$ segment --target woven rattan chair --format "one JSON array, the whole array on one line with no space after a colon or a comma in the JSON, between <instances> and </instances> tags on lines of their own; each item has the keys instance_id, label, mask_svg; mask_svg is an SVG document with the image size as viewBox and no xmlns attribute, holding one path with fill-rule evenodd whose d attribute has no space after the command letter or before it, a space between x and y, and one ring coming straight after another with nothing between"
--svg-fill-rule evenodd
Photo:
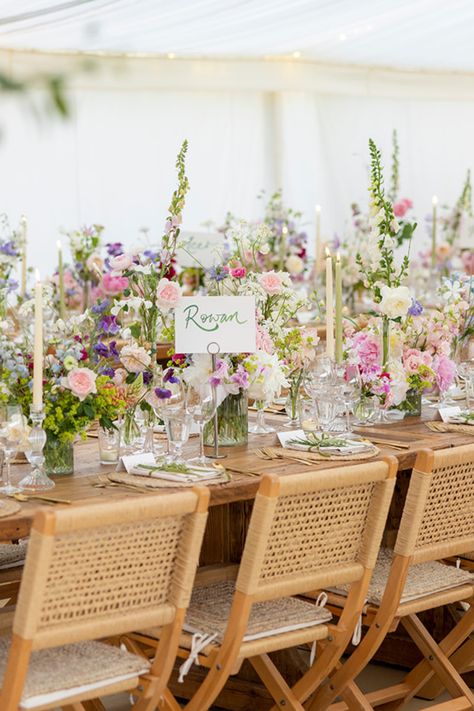
<instances>
[{"instance_id":1,"label":"woven rattan chair","mask_svg":"<svg viewBox=\"0 0 474 711\"><path fill-rule=\"evenodd\" d=\"M297 695L312 693L335 665L348 643L359 618L378 551L394 486L397 464L393 457L382 461L290 476L264 475L256 497L238 575L228 568L198 578L183 629L203 634L199 662L209 669L203 682L185 708L191 711L205 711L210 708L231 674L237 673L244 659L248 659L278 705L295 711L303 709ZM289 687L268 656L270 652L326 639L326 647L293 690ZM337 625L328 624L331 614L311 602L298 599L292 596L344 581L350 585L346 606ZM150 631L132 636L131 642L150 649L158 632ZM180 654L185 658L196 641L196 636L180 646ZM180 708L169 690L166 695L167 707L174 710ZM204 586L206 577L213 582Z\"/></svg>"},{"instance_id":2,"label":"woven rattan chair","mask_svg":"<svg viewBox=\"0 0 474 711\"><path fill-rule=\"evenodd\" d=\"M413 472L393 553L384 552L376 567L368 593L367 623L371 625L362 641L343 666L320 689L307 707L311 711L326 709L341 693L345 701L332 705L330 709L369 709L382 704L384 711L393 711L400 708L416 695L430 696L424 691L435 677L440 682L436 692L446 689L454 699L430 708L451 711L474 708L474 694L464 682L454 665L464 670L474 661L474 642L467 639L474 629L474 577L471 573L437 561L474 548L474 445L462 447L434 452L426 450L418 454ZM395 630L400 621L425 658L398 685L363 695L353 681L374 655L388 632ZM449 604L456 604L469 603L458 624L438 645L423 625L416 613ZM339 604L334 597L332 603Z\"/></svg>"},{"instance_id":3,"label":"woven rattan chair","mask_svg":"<svg viewBox=\"0 0 474 711\"><path fill-rule=\"evenodd\" d=\"M93 505L38 512L34 521L14 620L12 638L0 638L0 667L3 673L3 686L0 693L0 710L65 708L75 711L102 707L98 701L85 701L141 686L136 707L139 711L150 711L156 707L173 665L184 616L190 597L207 515L208 489L200 488L193 491ZM163 625L162 641L151 664L143 659L111 645L93 641L152 624Z\"/></svg>"}]
</instances>

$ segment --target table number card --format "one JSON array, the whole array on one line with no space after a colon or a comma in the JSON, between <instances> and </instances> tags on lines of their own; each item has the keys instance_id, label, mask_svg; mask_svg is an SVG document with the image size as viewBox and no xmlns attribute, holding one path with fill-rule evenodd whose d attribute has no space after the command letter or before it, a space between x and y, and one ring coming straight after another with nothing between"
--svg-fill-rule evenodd
<instances>
[{"instance_id":1,"label":"table number card","mask_svg":"<svg viewBox=\"0 0 474 711\"><path fill-rule=\"evenodd\" d=\"M199 232L181 231L179 238L180 247L178 247L176 254L177 263L182 267L187 268L192 268L203 267L207 269L221 261L221 257L225 242L224 236L220 233L208 232Z\"/></svg>"},{"instance_id":2,"label":"table number card","mask_svg":"<svg viewBox=\"0 0 474 711\"><path fill-rule=\"evenodd\" d=\"M175 311L175 352L180 353L245 353L256 352L256 334L255 301L254 297L248 296L198 296L194 297L183 297Z\"/></svg>"}]
</instances>

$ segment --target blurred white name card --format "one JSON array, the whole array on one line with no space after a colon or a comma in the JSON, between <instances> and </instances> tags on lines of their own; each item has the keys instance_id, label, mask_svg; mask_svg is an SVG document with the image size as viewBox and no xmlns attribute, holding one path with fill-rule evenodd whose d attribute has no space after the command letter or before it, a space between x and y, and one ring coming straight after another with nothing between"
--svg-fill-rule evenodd
<instances>
[{"instance_id":1,"label":"blurred white name card","mask_svg":"<svg viewBox=\"0 0 474 711\"><path fill-rule=\"evenodd\" d=\"M197 296L195 297L183 297L175 311L175 352L180 353L245 353L256 352L256 333L255 300L253 296Z\"/></svg>"},{"instance_id":2,"label":"blurred white name card","mask_svg":"<svg viewBox=\"0 0 474 711\"><path fill-rule=\"evenodd\" d=\"M194 268L203 267L207 269L220 262L222 253L225 243L225 239L223 234L211 232L201 232L181 231L179 237L179 245L176 254L177 263L182 267L189 268Z\"/></svg>"}]
</instances>

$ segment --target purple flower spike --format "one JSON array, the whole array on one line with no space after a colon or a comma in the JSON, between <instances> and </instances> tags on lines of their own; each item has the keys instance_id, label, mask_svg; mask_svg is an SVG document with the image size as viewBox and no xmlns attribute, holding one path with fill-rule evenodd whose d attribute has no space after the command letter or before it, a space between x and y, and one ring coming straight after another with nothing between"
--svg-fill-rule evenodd
<instances>
[{"instance_id":1,"label":"purple flower spike","mask_svg":"<svg viewBox=\"0 0 474 711\"><path fill-rule=\"evenodd\" d=\"M168 389L160 388L155 388L155 393L158 399L168 399L172 396L172 392Z\"/></svg>"}]
</instances>

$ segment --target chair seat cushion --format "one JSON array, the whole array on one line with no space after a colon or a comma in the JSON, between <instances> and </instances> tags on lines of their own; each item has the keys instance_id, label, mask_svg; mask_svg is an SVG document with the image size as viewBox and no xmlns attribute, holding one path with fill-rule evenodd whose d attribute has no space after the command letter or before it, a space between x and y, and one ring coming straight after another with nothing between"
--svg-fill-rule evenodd
<instances>
[{"instance_id":1,"label":"chair seat cushion","mask_svg":"<svg viewBox=\"0 0 474 711\"><path fill-rule=\"evenodd\" d=\"M291 597L287 597L275 600L255 603L252 607L251 613L244 641L248 641L322 624L328 622L332 616L329 611L312 603ZM215 641L222 641L225 631L234 593L234 584L230 580L194 588L183 629L193 634L198 633L215 636Z\"/></svg>"},{"instance_id":2,"label":"chair seat cushion","mask_svg":"<svg viewBox=\"0 0 474 711\"><path fill-rule=\"evenodd\" d=\"M49 702L53 703L107 684L133 678L149 670L149 663L141 657L103 643L93 641L79 643L33 652L31 657L26 681L21 701L20 708L29 709ZM10 643L9 638L0 638L0 673L3 680Z\"/></svg>"},{"instance_id":3,"label":"chair seat cushion","mask_svg":"<svg viewBox=\"0 0 474 711\"><path fill-rule=\"evenodd\" d=\"M24 541L17 544L0 544L0 570L23 565L26 556L27 546L27 542Z\"/></svg>"},{"instance_id":4,"label":"chair seat cushion","mask_svg":"<svg viewBox=\"0 0 474 711\"><path fill-rule=\"evenodd\" d=\"M401 604L424 597L428 595L447 590L466 584L474 584L474 575L469 572L435 561L413 565L409 569L407 579L401 600ZM379 553L367 594L367 602L376 605L380 605L385 589L393 556L393 551L384 547ZM341 594L347 594L348 586L339 586L331 590Z\"/></svg>"}]
</instances>

